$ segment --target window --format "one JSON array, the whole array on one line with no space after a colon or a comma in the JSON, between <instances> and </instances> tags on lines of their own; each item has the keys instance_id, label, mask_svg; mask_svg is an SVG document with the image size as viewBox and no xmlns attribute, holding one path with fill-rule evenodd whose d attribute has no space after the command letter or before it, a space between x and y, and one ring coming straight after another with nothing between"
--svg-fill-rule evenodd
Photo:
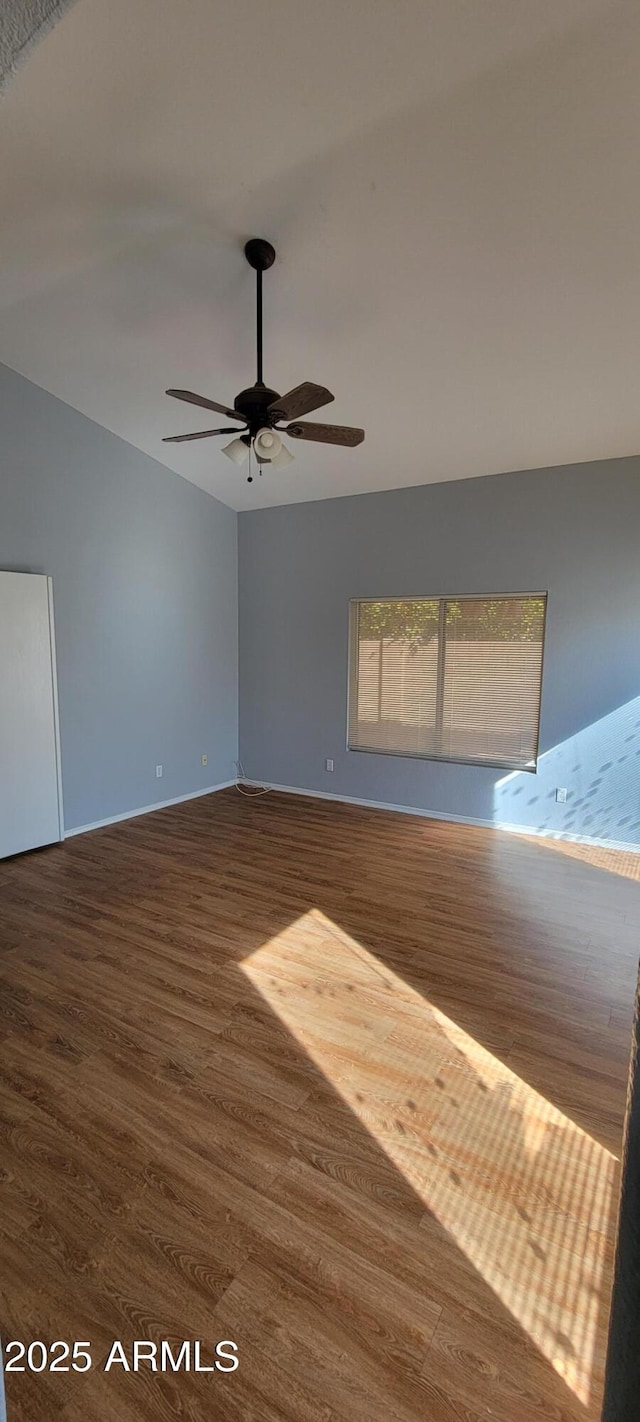
<instances>
[{"instance_id":1,"label":"window","mask_svg":"<svg viewBox=\"0 0 640 1422\"><path fill-rule=\"evenodd\" d=\"M537 757L546 597L543 593L507 596L430 598L354 601L351 605L350 672L348 749L361 751L483 763L505 768L534 770Z\"/></svg>"}]
</instances>

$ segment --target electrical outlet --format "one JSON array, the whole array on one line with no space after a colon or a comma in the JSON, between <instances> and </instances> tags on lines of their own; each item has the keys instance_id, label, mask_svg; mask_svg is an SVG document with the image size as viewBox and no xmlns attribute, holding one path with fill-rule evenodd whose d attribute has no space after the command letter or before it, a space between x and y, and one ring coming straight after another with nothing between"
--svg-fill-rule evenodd
<instances>
[{"instance_id":1,"label":"electrical outlet","mask_svg":"<svg viewBox=\"0 0 640 1422\"><path fill-rule=\"evenodd\" d=\"M328 757L325 761L325 767L326 771L330 772L334 772L334 760Z\"/></svg>"},{"instance_id":2,"label":"electrical outlet","mask_svg":"<svg viewBox=\"0 0 640 1422\"><path fill-rule=\"evenodd\" d=\"M161 778L163 774L163 767L161 764L156 766L155 770L156 778Z\"/></svg>"},{"instance_id":3,"label":"electrical outlet","mask_svg":"<svg viewBox=\"0 0 640 1422\"><path fill-rule=\"evenodd\" d=\"M208 765L208 757L207 753L203 753L201 756L201 764L203 767Z\"/></svg>"},{"instance_id":4,"label":"electrical outlet","mask_svg":"<svg viewBox=\"0 0 640 1422\"><path fill-rule=\"evenodd\" d=\"M556 792L555 797L557 803L566 803L568 793L567 788L556 788Z\"/></svg>"}]
</instances>

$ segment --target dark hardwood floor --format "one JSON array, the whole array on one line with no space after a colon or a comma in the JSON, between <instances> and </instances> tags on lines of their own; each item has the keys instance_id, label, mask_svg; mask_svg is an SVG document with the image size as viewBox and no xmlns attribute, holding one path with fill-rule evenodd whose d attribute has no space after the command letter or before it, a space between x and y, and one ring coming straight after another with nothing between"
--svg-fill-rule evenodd
<instances>
[{"instance_id":1,"label":"dark hardwood floor","mask_svg":"<svg viewBox=\"0 0 640 1422\"><path fill-rule=\"evenodd\" d=\"M599 1413L630 1029L640 932L640 858L279 794L248 800L229 790L0 864L0 1326L4 1340L90 1341L94 1366L87 1373L8 1374L9 1422L169 1422L481 1422L592 1422ZM236 1341L240 1367L233 1373L103 1371L112 1342L121 1340L130 1360L134 1340L202 1341L202 1361L210 1366L217 1341Z\"/></svg>"}]
</instances>

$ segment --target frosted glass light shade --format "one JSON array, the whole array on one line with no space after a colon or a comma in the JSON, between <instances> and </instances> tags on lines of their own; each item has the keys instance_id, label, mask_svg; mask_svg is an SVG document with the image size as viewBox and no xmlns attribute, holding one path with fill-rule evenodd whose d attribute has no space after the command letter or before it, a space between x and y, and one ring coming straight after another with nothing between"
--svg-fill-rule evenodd
<instances>
[{"instance_id":1,"label":"frosted glass light shade","mask_svg":"<svg viewBox=\"0 0 640 1422\"><path fill-rule=\"evenodd\" d=\"M240 438L235 438L227 445L222 448L222 452L233 462L237 465L240 465L246 461L249 455L249 449L246 443Z\"/></svg>"},{"instance_id":2,"label":"frosted glass light shade","mask_svg":"<svg viewBox=\"0 0 640 1422\"><path fill-rule=\"evenodd\" d=\"M279 452L276 457L271 460L272 467L279 470L287 467L290 463L294 461L295 456L282 444Z\"/></svg>"},{"instance_id":3,"label":"frosted glass light shade","mask_svg":"<svg viewBox=\"0 0 640 1422\"><path fill-rule=\"evenodd\" d=\"M256 435L253 442L253 447L257 458L262 461L273 462L281 452L282 444L281 438L277 432L267 427L263 427Z\"/></svg>"}]
</instances>

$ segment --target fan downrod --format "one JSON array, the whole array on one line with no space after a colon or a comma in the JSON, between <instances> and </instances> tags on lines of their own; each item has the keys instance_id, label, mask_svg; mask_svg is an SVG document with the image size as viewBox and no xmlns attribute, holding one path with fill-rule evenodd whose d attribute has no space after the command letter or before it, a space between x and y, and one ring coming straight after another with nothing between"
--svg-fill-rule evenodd
<instances>
[{"instance_id":1,"label":"fan downrod","mask_svg":"<svg viewBox=\"0 0 640 1422\"><path fill-rule=\"evenodd\" d=\"M262 273L273 265L276 255L274 247L266 239L258 238L251 238L245 245L244 250L247 261L253 269Z\"/></svg>"}]
</instances>

